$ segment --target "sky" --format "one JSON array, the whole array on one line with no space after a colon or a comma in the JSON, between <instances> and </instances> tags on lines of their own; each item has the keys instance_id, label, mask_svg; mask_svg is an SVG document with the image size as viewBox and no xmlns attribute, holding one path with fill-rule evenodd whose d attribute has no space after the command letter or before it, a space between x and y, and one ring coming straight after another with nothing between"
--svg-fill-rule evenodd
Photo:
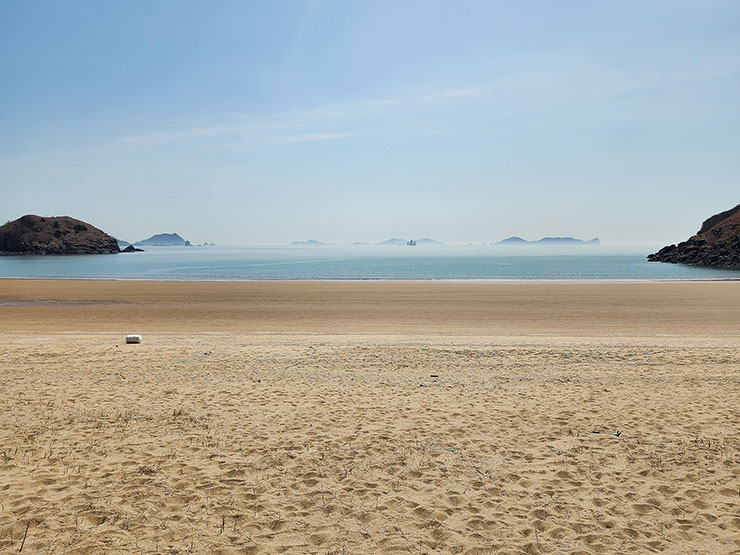
<instances>
[{"instance_id":1,"label":"sky","mask_svg":"<svg viewBox=\"0 0 740 555\"><path fill-rule=\"evenodd\" d=\"M328 0L217 1L155 0L98 1L0 0L0 222L27 214L74 216L130 242L163 232L176 232L195 243L272 244L311 239L330 242L377 241L391 237L430 237L447 242L491 242L513 235L534 239L547 235L599 238L606 244L668 244L695 234L704 218L740 203L740 2L732 0L544 1Z\"/></svg>"}]
</instances>

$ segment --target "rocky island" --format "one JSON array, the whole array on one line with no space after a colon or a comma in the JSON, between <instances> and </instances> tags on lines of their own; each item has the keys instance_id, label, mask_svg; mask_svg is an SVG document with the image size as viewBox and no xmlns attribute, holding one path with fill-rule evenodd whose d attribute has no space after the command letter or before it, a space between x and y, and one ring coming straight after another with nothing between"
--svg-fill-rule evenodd
<instances>
[{"instance_id":1,"label":"rocky island","mask_svg":"<svg viewBox=\"0 0 740 555\"><path fill-rule=\"evenodd\" d=\"M649 261L690 265L732 268L740 267L740 204L733 208L715 215L705 220L697 234L687 240L676 245L670 245L647 257Z\"/></svg>"},{"instance_id":2,"label":"rocky island","mask_svg":"<svg viewBox=\"0 0 740 555\"><path fill-rule=\"evenodd\" d=\"M67 216L55 217L45 217L34 215L25 215L0 227L0 255L62 255L85 254L111 254L120 252L117 240L113 237L88 223Z\"/></svg>"}]
</instances>

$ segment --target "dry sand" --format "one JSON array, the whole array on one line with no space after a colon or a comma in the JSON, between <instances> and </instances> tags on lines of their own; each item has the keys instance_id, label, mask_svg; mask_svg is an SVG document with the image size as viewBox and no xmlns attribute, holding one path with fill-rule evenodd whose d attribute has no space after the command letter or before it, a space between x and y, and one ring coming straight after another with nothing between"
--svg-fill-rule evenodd
<instances>
[{"instance_id":1,"label":"dry sand","mask_svg":"<svg viewBox=\"0 0 740 555\"><path fill-rule=\"evenodd\" d=\"M465 283L171 283L28 281L0 281L0 552L55 553L620 553L630 552L729 553L740 552L740 283L664 283L505 284ZM144 333L142 345L124 345L125 333Z\"/></svg>"}]
</instances>

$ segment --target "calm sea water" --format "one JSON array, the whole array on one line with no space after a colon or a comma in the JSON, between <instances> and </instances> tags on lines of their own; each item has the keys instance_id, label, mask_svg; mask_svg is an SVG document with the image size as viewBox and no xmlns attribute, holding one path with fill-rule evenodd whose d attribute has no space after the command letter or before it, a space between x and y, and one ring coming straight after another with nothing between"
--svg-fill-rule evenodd
<instances>
[{"instance_id":1,"label":"calm sea water","mask_svg":"<svg viewBox=\"0 0 740 555\"><path fill-rule=\"evenodd\" d=\"M531 247L516 251L493 246L395 247L210 247L150 248L142 253L89 256L34 256L0 257L0 277L34 278L127 279L156 280L659 280L740 279L740 270L724 270L692 267L646 262L645 256L656 248L571 247L554 250Z\"/></svg>"}]
</instances>

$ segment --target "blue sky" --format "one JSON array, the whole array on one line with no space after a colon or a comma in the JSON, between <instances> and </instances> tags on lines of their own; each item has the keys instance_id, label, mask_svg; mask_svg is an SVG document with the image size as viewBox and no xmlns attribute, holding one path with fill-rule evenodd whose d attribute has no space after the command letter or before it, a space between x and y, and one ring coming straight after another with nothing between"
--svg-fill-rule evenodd
<instances>
[{"instance_id":1,"label":"blue sky","mask_svg":"<svg viewBox=\"0 0 740 555\"><path fill-rule=\"evenodd\" d=\"M740 3L734 1L542 2L331 1L199 2L173 1L2 1L0 5L0 215L2 222L27 213L76 216L128 241L173 230L196 242L275 243L312 238L328 241L377 241L391 236L434 237L448 242L493 241L515 234L534 239L544 235L600 236L603 242L655 244L678 241L695 232L705 217L740 203Z\"/></svg>"}]
</instances>

